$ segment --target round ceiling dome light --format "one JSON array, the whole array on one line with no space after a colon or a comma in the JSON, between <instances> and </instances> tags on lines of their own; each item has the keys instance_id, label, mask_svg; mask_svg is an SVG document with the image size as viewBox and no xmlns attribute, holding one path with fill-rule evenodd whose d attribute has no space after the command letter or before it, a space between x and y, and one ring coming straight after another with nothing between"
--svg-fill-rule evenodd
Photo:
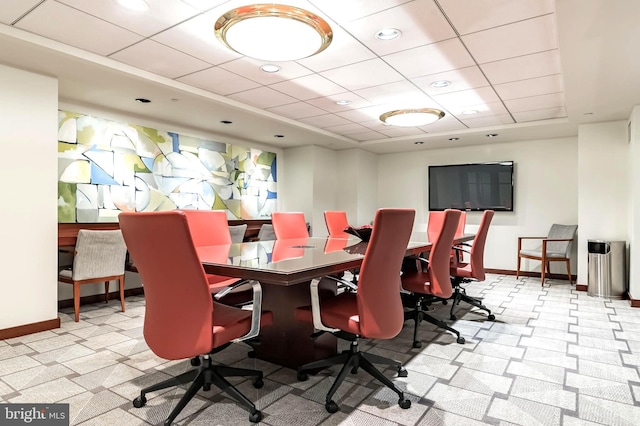
<instances>
[{"instance_id":1,"label":"round ceiling dome light","mask_svg":"<svg viewBox=\"0 0 640 426\"><path fill-rule=\"evenodd\" d=\"M390 111L383 114L379 117L381 121L390 125L404 127L415 127L430 124L440 119L445 116L444 112L440 110L431 108L424 108L422 109L405 109Z\"/></svg>"},{"instance_id":2,"label":"round ceiling dome light","mask_svg":"<svg viewBox=\"0 0 640 426\"><path fill-rule=\"evenodd\" d=\"M269 4L258 4L239 7L229 11L218 18L214 26L216 37L229 48L243 55L256 59L275 62L302 59L319 53L328 47L334 35L328 23L318 16L306 10L287 5Z\"/></svg>"},{"instance_id":3,"label":"round ceiling dome light","mask_svg":"<svg viewBox=\"0 0 640 426\"><path fill-rule=\"evenodd\" d=\"M375 35L375 37L379 39L384 41L391 40L398 38L401 34L401 31L395 28L386 28L379 30Z\"/></svg>"},{"instance_id":4,"label":"round ceiling dome light","mask_svg":"<svg viewBox=\"0 0 640 426\"><path fill-rule=\"evenodd\" d=\"M266 65L262 65L260 68L263 72L270 73L274 73L279 72L281 68L279 66L272 64L264 64Z\"/></svg>"}]
</instances>

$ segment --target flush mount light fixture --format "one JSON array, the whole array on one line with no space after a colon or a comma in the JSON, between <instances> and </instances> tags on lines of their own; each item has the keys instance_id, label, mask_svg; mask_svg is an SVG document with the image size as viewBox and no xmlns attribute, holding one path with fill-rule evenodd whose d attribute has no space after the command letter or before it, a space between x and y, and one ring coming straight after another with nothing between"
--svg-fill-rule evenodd
<instances>
[{"instance_id":1,"label":"flush mount light fixture","mask_svg":"<svg viewBox=\"0 0 640 426\"><path fill-rule=\"evenodd\" d=\"M280 71L281 68L279 66L271 64L264 64L266 65L262 65L260 68L263 72L270 73L275 73L279 71Z\"/></svg>"},{"instance_id":2,"label":"flush mount light fixture","mask_svg":"<svg viewBox=\"0 0 640 426\"><path fill-rule=\"evenodd\" d=\"M343 106L348 105L352 102L348 100L339 100L335 102L338 105Z\"/></svg>"},{"instance_id":3,"label":"flush mount light fixture","mask_svg":"<svg viewBox=\"0 0 640 426\"><path fill-rule=\"evenodd\" d=\"M147 4L145 0L116 0L117 3L123 7L133 11L141 12L145 11L149 9L149 5Z\"/></svg>"},{"instance_id":4,"label":"flush mount light fixture","mask_svg":"<svg viewBox=\"0 0 640 426\"><path fill-rule=\"evenodd\" d=\"M445 116L445 113L441 110L429 108L424 108L422 109L405 109L390 111L383 114L379 117L381 121L390 125L405 127L413 127L425 125L435 122Z\"/></svg>"},{"instance_id":5,"label":"flush mount light fixture","mask_svg":"<svg viewBox=\"0 0 640 426\"><path fill-rule=\"evenodd\" d=\"M139 103L144 103L144 104L152 102L148 99L144 98L136 98L135 101Z\"/></svg>"},{"instance_id":6,"label":"flush mount light fixture","mask_svg":"<svg viewBox=\"0 0 640 426\"><path fill-rule=\"evenodd\" d=\"M439 80L431 83L430 86L434 88L441 88L448 87L451 83L450 81L446 80Z\"/></svg>"},{"instance_id":7,"label":"flush mount light fixture","mask_svg":"<svg viewBox=\"0 0 640 426\"><path fill-rule=\"evenodd\" d=\"M287 61L300 59L314 55L326 49L332 41L333 33L328 23L316 15L303 9L287 5L269 4L257 4L237 8L229 11L221 16L216 22L214 27L217 38L229 48L243 55L253 58L268 61Z\"/></svg>"},{"instance_id":8,"label":"flush mount light fixture","mask_svg":"<svg viewBox=\"0 0 640 426\"><path fill-rule=\"evenodd\" d=\"M401 34L401 31L397 29L393 28L384 28L375 33L375 37L379 39L384 41L391 40L398 38Z\"/></svg>"}]
</instances>

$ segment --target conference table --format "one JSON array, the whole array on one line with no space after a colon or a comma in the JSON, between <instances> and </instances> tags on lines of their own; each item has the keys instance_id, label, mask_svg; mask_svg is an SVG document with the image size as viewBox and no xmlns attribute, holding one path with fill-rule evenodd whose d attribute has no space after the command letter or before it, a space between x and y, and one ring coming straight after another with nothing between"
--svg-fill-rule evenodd
<instances>
[{"instance_id":1,"label":"conference table","mask_svg":"<svg viewBox=\"0 0 640 426\"><path fill-rule=\"evenodd\" d=\"M335 275L360 268L368 243L356 238L311 237L299 239L249 242L223 245L197 247L198 253L206 273L259 281L263 289L262 309L273 312L273 324L261 329L259 344L254 347L254 353L257 358L294 369L308 362L334 355L337 351L337 340L331 333L325 333L313 338L314 328L311 322L296 320L296 308L311 305L309 286L310 280L328 275ZM431 243L427 241L410 241L407 247L407 256L430 251ZM321 287L325 294L336 292L335 281L322 282ZM464 235L455 239L455 244L473 240L474 235Z\"/></svg>"}]
</instances>

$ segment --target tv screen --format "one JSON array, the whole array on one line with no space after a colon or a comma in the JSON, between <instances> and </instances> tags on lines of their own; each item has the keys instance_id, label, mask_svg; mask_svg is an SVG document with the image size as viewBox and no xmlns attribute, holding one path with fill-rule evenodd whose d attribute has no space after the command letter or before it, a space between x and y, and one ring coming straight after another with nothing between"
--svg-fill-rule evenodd
<instances>
[{"instance_id":1,"label":"tv screen","mask_svg":"<svg viewBox=\"0 0 640 426\"><path fill-rule=\"evenodd\" d=\"M429 166L429 210L434 211L449 209L455 209L473 211L491 210L500 211L513 211L513 175L514 165L513 161L435 166Z\"/></svg>"}]
</instances>

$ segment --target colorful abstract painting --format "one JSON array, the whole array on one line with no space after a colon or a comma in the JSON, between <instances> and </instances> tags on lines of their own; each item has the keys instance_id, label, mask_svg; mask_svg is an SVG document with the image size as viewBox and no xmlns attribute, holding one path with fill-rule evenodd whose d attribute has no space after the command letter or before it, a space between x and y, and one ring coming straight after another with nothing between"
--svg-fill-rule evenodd
<instances>
[{"instance_id":1,"label":"colorful abstract painting","mask_svg":"<svg viewBox=\"0 0 640 426\"><path fill-rule=\"evenodd\" d=\"M58 152L58 222L115 222L121 211L154 211L178 209L225 210L229 219L247 219L268 218L276 208L277 188L276 157L275 153L187 136L135 125L125 124L81 114L59 111Z\"/></svg>"}]
</instances>

